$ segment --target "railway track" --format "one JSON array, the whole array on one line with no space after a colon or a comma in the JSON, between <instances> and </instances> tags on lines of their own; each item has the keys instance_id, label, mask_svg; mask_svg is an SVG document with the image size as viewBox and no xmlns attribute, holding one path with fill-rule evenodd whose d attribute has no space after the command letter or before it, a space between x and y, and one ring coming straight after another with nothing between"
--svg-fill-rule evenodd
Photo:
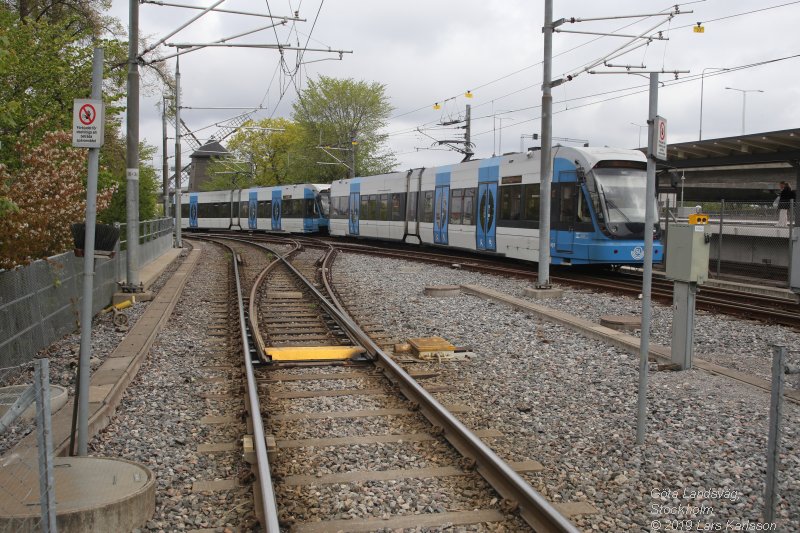
<instances>
[{"instance_id":1,"label":"railway track","mask_svg":"<svg viewBox=\"0 0 800 533\"><path fill-rule=\"evenodd\" d=\"M772 323L800 329L800 305L794 301L780 299L711 286L701 286L696 298L696 308L708 311ZM380 247L355 243L341 243L335 241L336 248L350 252L419 261L478 272L515 277L535 281L538 275L532 266L499 258L487 258L457 253L440 253L415 250L411 255L406 248L395 249L394 244L385 244ZM633 272L595 271L588 273L584 270L554 268L551 280L559 284L638 297L642 289L642 275ZM673 295L673 282L657 275L652 280L652 299L671 306ZM304 236L301 241L307 246L314 240Z\"/></svg>"},{"instance_id":2,"label":"railway track","mask_svg":"<svg viewBox=\"0 0 800 533\"><path fill-rule=\"evenodd\" d=\"M506 464L481 440L497 433L475 434L462 425L455 416L397 364L341 310L328 279L315 272L329 272L334 253L304 252L295 244L289 252L266 251L245 257L240 239L225 239L231 251L236 281L247 387L248 428L252 428L252 453L257 513L265 531L276 531L291 525L291 531L372 531L393 528L463 524L485 524L487 530L500 526L512 530L526 529L526 523L538 531L578 531L518 475L532 463ZM345 359L320 360L337 351L350 353ZM254 278L259 256L270 262ZM268 451L265 443L275 443Z\"/></svg>"}]
</instances>

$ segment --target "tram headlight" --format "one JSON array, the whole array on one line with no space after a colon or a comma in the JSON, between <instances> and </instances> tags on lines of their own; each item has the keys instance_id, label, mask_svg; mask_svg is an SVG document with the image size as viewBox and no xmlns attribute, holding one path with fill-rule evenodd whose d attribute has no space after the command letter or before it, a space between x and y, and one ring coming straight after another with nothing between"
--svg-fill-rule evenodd
<instances>
[{"instance_id":1,"label":"tram headlight","mask_svg":"<svg viewBox=\"0 0 800 533\"><path fill-rule=\"evenodd\" d=\"M610 228L613 233L616 233L618 230L618 226L616 225L612 225L611 228Z\"/></svg>"}]
</instances>

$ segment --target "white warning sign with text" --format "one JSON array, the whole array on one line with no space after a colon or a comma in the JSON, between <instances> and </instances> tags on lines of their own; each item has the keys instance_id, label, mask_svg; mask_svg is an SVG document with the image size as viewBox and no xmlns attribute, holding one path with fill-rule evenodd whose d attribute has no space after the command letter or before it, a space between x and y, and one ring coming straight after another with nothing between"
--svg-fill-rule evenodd
<instances>
[{"instance_id":1,"label":"white warning sign with text","mask_svg":"<svg viewBox=\"0 0 800 533\"><path fill-rule=\"evenodd\" d=\"M660 116L656 116L655 119L653 133L653 142L654 152L652 156L659 160L665 161L668 159L667 150L667 120Z\"/></svg>"},{"instance_id":2,"label":"white warning sign with text","mask_svg":"<svg viewBox=\"0 0 800 533\"><path fill-rule=\"evenodd\" d=\"M103 145L104 135L104 109L102 100L84 99L75 99L73 110L73 138L72 145L76 147L98 148Z\"/></svg>"}]
</instances>

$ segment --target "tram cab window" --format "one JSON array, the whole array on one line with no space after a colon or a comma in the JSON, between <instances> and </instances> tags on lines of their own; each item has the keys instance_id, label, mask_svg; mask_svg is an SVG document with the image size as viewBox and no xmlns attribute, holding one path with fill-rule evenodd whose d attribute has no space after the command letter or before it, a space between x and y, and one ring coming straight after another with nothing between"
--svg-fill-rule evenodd
<instances>
[{"instance_id":1,"label":"tram cab window","mask_svg":"<svg viewBox=\"0 0 800 533\"><path fill-rule=\"evenodd\" d=\"M578 199L577 215L576 222L583 224L592 222L591 215L588 204L581 189L578 189L577 193Z\"/></svg>"},{"instance_id":2,"label":"tram cab window","mask_svg":"<svg viewBox=\"0 0 800 533\"><path fill-rule=\"evenodd\" d=\"M451 189L450 209L449 218L449 224L461 225L462 221L462 217L464 196L464 189Z\"/></svg>"},{"instance_id":3,"label":"tram cab window","mask_svg":"<svg viewBox=\"0 0 800 533\"><path fill-rule=\"evenodd\" d=\"M565 183L560 186L560 196L559 221L563 223L571 226L576 219L576 193L578 190L574 183Z\"/></svg>"},{"instance_id":4,"label":"tram cab window","mask_svg":"<svg viewBox=\"0 0 800 533\"><path fill-rule=\"evenodd\" d=\"M434 191L422 191L422 206L421 213L420 222L433 223L433 215L434 211L433 207L434 201Z\"/></svg>"}]
</instances>

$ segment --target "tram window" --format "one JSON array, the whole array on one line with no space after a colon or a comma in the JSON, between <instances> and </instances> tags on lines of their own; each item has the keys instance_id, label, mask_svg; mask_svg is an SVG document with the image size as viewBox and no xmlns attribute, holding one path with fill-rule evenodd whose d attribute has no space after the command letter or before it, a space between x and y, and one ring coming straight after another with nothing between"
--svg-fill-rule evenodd
<instances>
[{"instance_id":1,"label":"tram window","mask_svg":"<svg viewBox=\"0 0 800 533\"><path fill-rule=\"evenodd\" d=\"M523 220L530 221L536 222L534 227L538 227L540 204L540 184L528 184L524 186L523 199Z\"/></svg>"},{"instance_id":2,"label":"tram window","mask_svg":"<svg viewBox=\"0 0 800 533\"><path fill-rule=\"evenodd\" d=\"M236 202L232 202L231 208L229 213L225 218L231 217L235 217L239 210L239 203L238 201Z\"/></svg>"},{"instance_id":3,"label":"tram window","mask_svg":"<svg viewBox=\"0 0 800 533\"><path fill-rule=\"evenodd\" d=\"M390 220L389 202L389 194L380 194L379 197L379 213L377 217L378 220Z\"/></svg>"},{"instance_id":4,"label":"tram window","mask_svg":"<svg viewBox=\"0 0 800 533\"><path fill-rule=\"evenodd\" d=\"M417 220L417 208L418 192L409 192L408 195L408 199L407 210L408 220L412 222Z\"/></svg>"},{"instance_id":5,"label":"tram window","mask_svg":"<svg viewBox=\"0 0 800 533\"><path fill-rule=\"evenodd\" d=\"M366 195L360 195L360 219L365 220L369 219L369 215L368 204L369 197Z\"/></svg>"},{"instance_id":6,"label":"tram window","mask_svg":"<svg viewBox=\"0 0 800 533\"><path fill-rule=\"evenodd\" d=\"M476 188L469 188L464 190L463 217L462 225L473 225L475 217L475 204Z\"/></svg>"},{"instance_id":7,"label":"tram window","mask_svg":"<svg viewBox=\"0 0 800 533\"><path fill-rule=\"evenodd\" d=\"M568 183L562 185L560 188L561 198L559 216L559 221L566 224L572 225L576 218L575 193L576 189L573 184Z\"/></svg>"},{"instance_id":8,"label":"tram window","mask_svg":"<svg viewBox=\"0 0 800 533\"><path fill-rule=\"evenodd\" d=\"M307 199L309 198L303 200L304 212L303 214L304 218L313 218L317 216L315 203L313 199Z\"/></svg>"},{"instance_id":9,"label":"tram window","mask_svg":"<svg viewBox=\"0 0 800 533\"><path fill-rule=\"evenodd\" d=\"M188 218L189 216L189 204L183 203L182 202L181 209L181 214L183 218Z\"/></svg>"},{"instance_id":10,"label":"tram window","mask_svg":"<svg viewBox=\"0 0 800 533\"><path fill-rule=\"evenodd\" d=\"M345 219L349 219L349 208L350 196L340 197L340 201L339 214L340 218Z\"/></svg>"},{"instance_id":11,"label":"tram window","mask_svg":"<svg viewBox=\"0 0 800 533\"><path fill-rule=\"evenodd\" d=\"M500 201L500 219L503 220L516 221L520 219L521 211L521 203L522 185L514 185L512 186L504 186L500 188L501 192Z\"/></svg>"},{"instance_id":12,"label":"tram window","mask_svg":"<svg viewBox=\"0 0 800 533\"><path fill-rule=\"evenodd\" d=\"M591 216L589 208L582 191L578 190L577 194L578 198L577 222L587 223L587 222L591 223Z\"/></svg>"},{"instance_id":13,"label":"tram window","mask_svg":"<svg viewBox=\"0 0 800 533\"><path fill-rule=\"evenodd\" d=\"M464 197L464 189L451 189L450 209L449 218L449 223L460 225L462 222L462 216Z\"/></svg>"},{"instance_id":14,"label":"tram window","mask_svg":"<svg viewBox=\"0 0 800 533\"><path fill-rule=\"evenodd\" d=\"M240 205L240 212L239 214L241 218L246 219L248 218L249 210L249 202L241 202Z\"/></svg>"},{"instance_id":15,"label":"tram window","mask_svg":"<svg viewBox=\"0 0 800 533\"><path fill-rule=\"evenodd\" d=\"M378 205L378 195L369 195L368 210L368 219L373 220L377 220L379 212Z\"/></svg>"},{"instance_id":16,"label":"tram window","mask_svg":"<svg viewBox=\"0 0 800 533\"><path fill-rule=\"evenodd\" d=\"M429 223L433 222L433 213L434 195L434 191L423 191L422 194L422 204L420 222L425 222Z\"/></svg>"},{"instance_id":17,"label":"tram window","mask_svg":"<svg viewBox=\"0 0 800 533\"><path fill-rule=\"evenodd\" d=\"M391 221L400 221L404 220L405 202L405 193L393 193L391 196Z\"/></svg>"}]
</instances>

